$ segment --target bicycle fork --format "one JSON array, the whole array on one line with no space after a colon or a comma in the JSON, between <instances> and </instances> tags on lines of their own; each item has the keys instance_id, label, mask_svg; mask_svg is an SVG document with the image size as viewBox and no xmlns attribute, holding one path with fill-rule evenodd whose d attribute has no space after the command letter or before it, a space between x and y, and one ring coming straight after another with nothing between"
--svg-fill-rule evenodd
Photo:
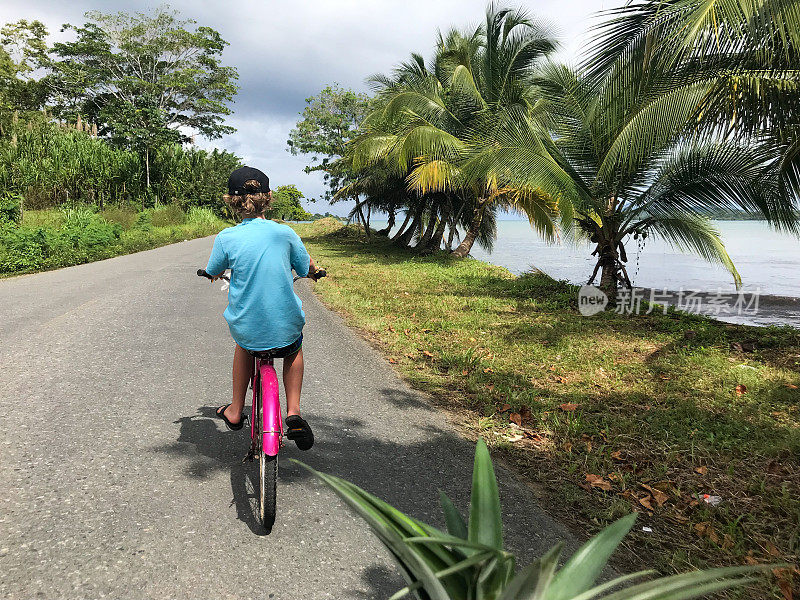
<instances>
[{"instance_id":1,"label":"bicycle fork","mask_svg":"<svg viewBox=\"0 0 800 600\"><path fill-rule=\"evenodd\" d=\"M261 450L269 456L276 456L282 443L283 433L282 417L279 398L279 391L277 375L272 360L257 358L256 360L253 390L253 398L250 421L251 425L251 447L245 459L253 460ZM259 394L262 407L261 439L258 439L258 416Z\"/></svg>"}]
</instances>

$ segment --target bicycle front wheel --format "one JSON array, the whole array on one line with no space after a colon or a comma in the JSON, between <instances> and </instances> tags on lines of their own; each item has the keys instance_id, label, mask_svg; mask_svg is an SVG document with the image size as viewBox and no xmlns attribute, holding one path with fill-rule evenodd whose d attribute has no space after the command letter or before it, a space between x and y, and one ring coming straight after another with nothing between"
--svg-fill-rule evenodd
<instances>
[{"instance_id":1,"label":"bicycle front wheel","mask_svg":"<svg viewBox=\"0 0 800 600\"><path fill-rule=\"evenodd\" d=\"M267 531L271 531L275 521L276 513L276 499L278 467L278 461L277 456L270 456L261 451L260 456L260 518L263 525Z\"/></svg>"}]
</instances>

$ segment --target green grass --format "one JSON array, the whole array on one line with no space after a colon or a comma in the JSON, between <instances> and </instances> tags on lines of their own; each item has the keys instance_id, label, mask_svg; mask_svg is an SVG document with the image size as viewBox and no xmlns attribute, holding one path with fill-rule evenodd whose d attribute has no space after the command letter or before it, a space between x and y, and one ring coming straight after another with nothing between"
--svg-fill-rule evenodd
<instances>
[{"instance_id":1,"label":"green grass","mask_svg":"<svg viewBox=\"0 0 800 600\"><path fill-rule=\"evenodd\" d=\"M421 258L374 236L369 242L355 230L326 220L295 226L314 257L330 274L314 288L323 301L342 313L378 347L413 386L431 393L437 401L456 412L467 431L482 436L550 497L548 506L586 532L635 509L640 512L635 556L666 571L694 566L783 560L797 562L800 540L800 331L790 328L758 328L725 324L677 313L630 316L611 314L583 317L577 310L577 287L539 275L515 277L506 270L471 259L456 260L445 254ZM724 497L715 508L696 497L699 492ZM756 350L746 353L733 349L732 343L753 342ZM653 533L642 533L641 526L651 526Z\"/></svg>"},{"instance_id":2,"label":"green grass","mask_svg":"<svg viewBox=\"0 0 800 600\"><path fill-rule=\"evenodd\" d=\"M153 248L176 242L214 234L230 224L217 218L210 209L192 207L187 215L176 204L139 213L127 207L110 207L98 213L87 207L57 210L26 211L19 227L7 225L0 227L0 277L46 270L84 263Z\"/></svg>"}]
</instances>

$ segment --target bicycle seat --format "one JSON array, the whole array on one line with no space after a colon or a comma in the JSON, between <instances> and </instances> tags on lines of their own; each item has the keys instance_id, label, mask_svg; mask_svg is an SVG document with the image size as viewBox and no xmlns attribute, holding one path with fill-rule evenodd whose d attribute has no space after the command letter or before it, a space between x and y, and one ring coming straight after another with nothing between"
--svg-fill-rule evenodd
<instances>
[{"instance_id":1,"label":"bicycle seat","mask_svg":"<svg viewBox=\"0 0 800 600\"><path fill-rule=\"evenodd\" d=\"M267 350L259 351L254 351L248 350L247 353L256 358L259 358L263 360L272 360L276 357L276 353L283 349L279 348Z\"/></svg>"}]
</instances>

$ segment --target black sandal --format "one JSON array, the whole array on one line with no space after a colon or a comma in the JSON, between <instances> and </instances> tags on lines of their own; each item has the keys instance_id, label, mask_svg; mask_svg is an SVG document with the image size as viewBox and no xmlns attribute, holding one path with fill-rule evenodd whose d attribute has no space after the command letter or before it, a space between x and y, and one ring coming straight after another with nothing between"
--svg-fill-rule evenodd
<instances>
[{"instance_id":1,"label":"black sandal","mask_svg":"<svg viewBox=\"0 0 800 600\"><path fill-rule=\"evenodd\" d=\"M286 434L287 438L294 441L299 449L305 451L310 449L314 443L314 435L308 423L298 415L289 415L286 420L287 429Z\"/></svg>"},{"instance_id":2,"label":"black sandal","mask_svg":"<svg viewBox=\"0 0 800 600\"><path fill-rule=\"evenodd\" d=\"M239 423L233 423L225 416L224 411L232 404L228 404L218 408L215 412L217 417L223 420L226 424L229 429L236 431L241 430L244 424L245 418L244 412L241 416L241 419Z\"/></svg>"}]
</instances>

